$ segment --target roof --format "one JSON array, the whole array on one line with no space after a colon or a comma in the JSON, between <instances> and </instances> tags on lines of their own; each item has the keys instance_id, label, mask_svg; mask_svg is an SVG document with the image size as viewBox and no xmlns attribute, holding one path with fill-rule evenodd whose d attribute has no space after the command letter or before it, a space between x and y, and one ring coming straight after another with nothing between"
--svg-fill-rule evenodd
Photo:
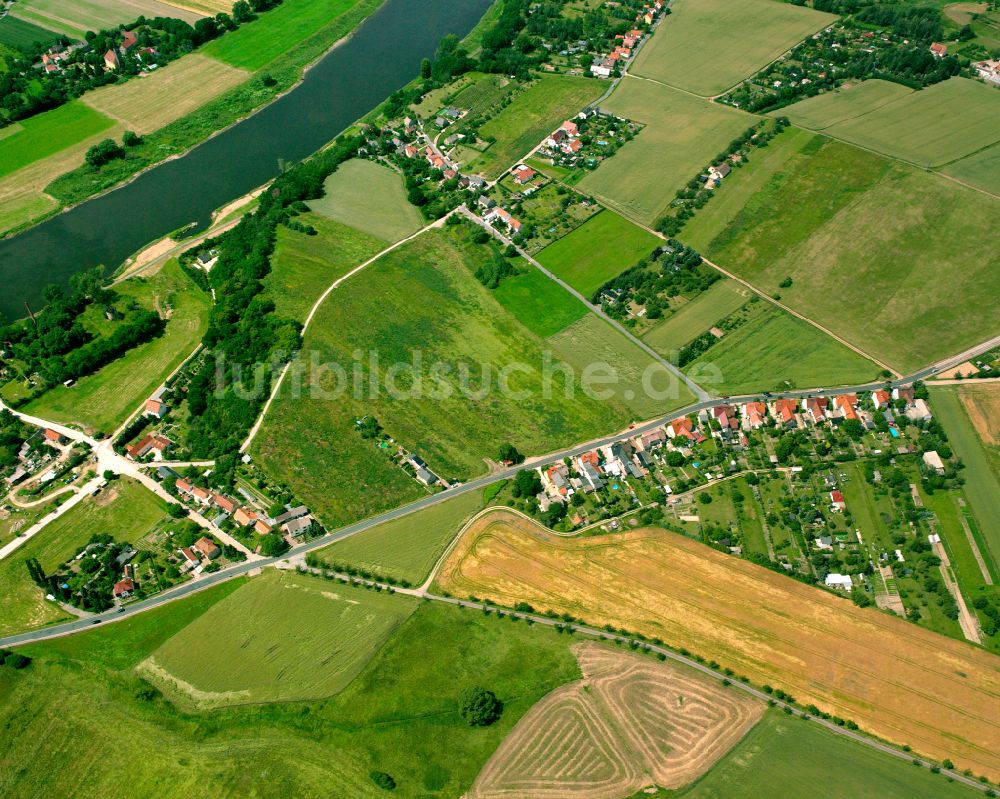
<instances>
[{"instance_id":1,"label":"roof","mask_svg":"<svg viewBox=\"0 0 1000 799\"><path fill-rule=\"evenodd\" d=\"M221 494L216 493L213 497L213 502L220 508L228 513L234 512L238 507L235 501Z\"/></svg>"},{"instance_id":2,"label":"roof","mask_svg":"<svg viewBox=\"0 0 1000 799\"><path fill-rule=\"evenodd\" d=\"M836 504L846 504L845 498L841 491L837 490L833 490L830 494L831 501Z\"/></svg>"},{"instance_id":3,"label":"roof","mask_svg":"<svg viewBox=\"0 0 1000 799\"><path fill-rule=\"evenodd\" d=\"M237 509L233 516L233 520L240 525L247 526L253 523L257 519L257 515L253 512L241 507L242 508Z\"/></svg>"},{"instance_id":4,"label":"roof","mask_svg":"<svg viewBox=\"0 0 1000 799\"><path fill-rule=\"evenodd\" d=\"M211 558L219 552L219 547L213 540L207 537L202 537L191 547L206 557Z\"/></svg>"},{"instance_id":5,"label":"roof","mask_svg":"<svg viewBox=\"0 0 1000 799\"><path fill-rule=\"evenodd\" d=\"M133 592L135 588L134 582L131 578L127 578L116 583L113 588L113 595L117 597L124 594Z\"/></svg>"},{"instance_id":6,"label":"roof","mask_svg":"<svg viewBox=\"0 0 1000 799\"><path fill-rule=\"evenodd\" d=\"M183 557L190 562L198 562L200 559L197 553L190 547L186 547L181 549L180 551Z\"/></svg>"},{"instance_id":7,"label":"roof","mask_svg":"<svg viewBox=\"0 0 1000 799\"><path fill-rule=\"evenodd\" d=\"M186 479L182 478L176 481L175 485L178 491L185 492L190 492L192 489L192 485L190 481Z\"/></svg>"},{"instance_id":8,"label":"roof","mask_svg":"<svg viewBox=\"0 0 1000 799\"><path fill-rule=\"evenodd\" d=\"M254 527L255 532L262 534L268 534L272 532L271 526L261 519L258 519L255 524Z\"/></svg>"},{"instance_id":9,"label":"roof","mask_svg":"<svg viewBox=\"0 0 1000 799\"><path fill-rule=\"evenodd\" d=\"M58 441L62 440L63 436L59 432L49 428L44 431L45 438L49 440Z\"/></svg>"}]
</instances>

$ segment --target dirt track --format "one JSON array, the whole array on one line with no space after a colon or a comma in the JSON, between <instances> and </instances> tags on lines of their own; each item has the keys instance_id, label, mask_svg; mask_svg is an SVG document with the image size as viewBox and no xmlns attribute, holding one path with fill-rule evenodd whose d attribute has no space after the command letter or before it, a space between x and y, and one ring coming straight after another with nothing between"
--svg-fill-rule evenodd
<instances>
[{"instance_id":1,"label":"dirt track","mask_svg":"<svg viewBox=\"0 0 1000 799\"><path fill-rule=\"evenodd\" d=\"M510 799L528 796L539 799L619 799L652 784L674 789L689 783L705 772L761 718L765 705L675 666L657 663L648 657L618 651L589 641L574 647L584 679L548 694L517 724L479 775L467 799Z\"/></svg>"},{"instance_id":2,"label":"dirt track","mask_svg":"<svg viewBox=\"0 0 1000 799\"><path fill-rule=\"evenodd\" d=\"M645 633L717 661L758 683L783 688L799 700L858 723L866 731L929 756L945 759L997 780L1000 769L1000 657L871 609L859 609L847 600L714 550L682 536L651 529L578 539L562 539L503 511L476 520L444 564L437 582L456 596L477 595L510 605L523 600L541 611L569 612L594 626L609 624Z\"/></svg>"}]
</instances>

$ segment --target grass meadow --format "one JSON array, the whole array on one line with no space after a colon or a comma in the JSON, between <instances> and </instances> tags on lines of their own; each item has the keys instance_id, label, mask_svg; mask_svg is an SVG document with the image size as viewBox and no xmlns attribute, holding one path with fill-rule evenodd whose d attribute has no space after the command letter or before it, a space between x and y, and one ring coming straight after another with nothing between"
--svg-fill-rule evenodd
<instances>
[{"instance_id":1,"label":"grass meadow","mask_svg":"<svg viewBox=\"0 0 1000 799\"><path fill-rule=\"evenodd\" d=\"M651 356L594 313L588 315L548 339L547 343L562 359L580 374L601 364L607 365L615 379L609 385L596 387L601 391L607 391L609 401L622 404L631 414L630 421L647 420L673 409L694 402L695 398L686 385L676 378Z\"/></svg>"},{"instance_id":2,"label":"grass meadow","mask_svg":"<svg viewBox=\"0 0 1000 799\"><path fill-rule=\"evenodd\" d=\"M550 382L552 397L546 398L543 341L511 315L474 276L476 269L498 256L490 247L471 244L465 227L432 231L390 253L334 291L319 310L301 351L316 356L318 364L340 364L353 374L355 351L362 351L361 375L374 375L370 352L378 357L377 393L366 389L357 400L351 390L329 400L313 387L332 392L338 381L331 370L304 368L301 397L294 399L295 379L289 380L270 411L252 449L259 462L312 507L329 528L399 505L424 493L415 481L355 430L355 419L372 414L387 432L410 451L418 452L441 477L464 479L485 472L484 458L495 458L499 446L508 441L526 454L543 452L624 426L631 415L624 406L579 395L572 403L562 401L560 376ZM388 368L396 364L412 364L416 352L422 360L423 389L416 397L411 367L394 380L397 391L387 390ZM429 370L436 362L446 366L432 378ZM466 390L460 386L463 370L469 378ZM507 380L508 391L499 390L501 378Z\"/></svg>"},{"instance_id":3,"label":"grass meadow","mask_svg":"<svg viewBox=\"0 0 1000 799\"><path fill-rule=\"evenodd\" d=\"M57 38L57 32L42 27L24 19L9 14L0 20L0 43L15 50L20 50L24 48L28 48L35 43L39 42L47 44Z\"/></svg>"},{"instance_id":4,"label":"grass meadow","mask_svg":"<svg viewBox=\"0 0 1000 799\"><path fill-rule=\"evenodd\" d=\"M197 53L191 53L153 72L119 84L109 85L83 95L80 101L106 116L119 121L128 129L146 135L184 116L250 78L250 73Z\"/></svg>"},{"instance_id":5,"label":"grass meadow","mask_svg":"<svg viewBox=\"0 0 1000 799\"><path fill-rule=\"evenodd\" d=\"M738 274L766 292L780 294L782 302L827 327L870 354L904 372L914 370L988 338L996 331L996 297L1000 291L1000 250L984 246L983 230L988 230L1000 210L1000 201L934 175L839 142L791 129L774 140L762 156L731 174L708 210L697 215L682 233L684 241L715 263ZM790 277L792 286L780 286Z\"/></svg>"},{"instance_id":6,"label":"grass meadow","mask_svg":"<svg viewBox=\"0 0 1000 799\"><path fill-rule=\"evenodd\" d=\"M935 168L970 155L1000 141L997 120L1000 116L1000 93L990 86L968 78L954 77L875 108L868 113L858 115L825 127L823 132L834 137L925 168Z\"/></svg>"},{"instance_id":7,"label":"grass meadow","mask_svg":"<svg viewBox=\"0 0 1000 799\"><path fill-rule=\"evenodd\" d=\"M1000 143L954 162L940 169L942 173L975 187L986 191L1000 197Z\"/></svg>"},{"instance_id":8,"label":"grass meadow","mask_svg":"<svg viewBox=\"0 0 1000 799\"><path fill-rule=\"evenodd\" d=\"M503 280L492 293L497 301L526 327L538 336L545 338L558 333L589 313L587 306L533 266L528 266L521 273Z\"/></svg>"},{"instance_id":9,"label":"grass meadow","mask_svg":"<svg viewBox=\"0 0 1000 799\"><path fill-rule=\"evenodd\" d=\"M270 570L227 597L157 648L139 670L179 705L205 709L240 704L326 698L344 689L418 604L416 599L332 584L312 576Z\"/></svg>"},{"instance_id":10,"label":"grass meadow","mask_svg":"<svg viewBox=\"0 0 1000 799\"><path fill-rule=\"evenodd\" d=\"M882 799L970 799L981 794L974 789L949 782L943 777L850 741L815 724L771 709L740 743L695 784L672 795L680 799L738 799L742 797L767 795L780 785L782 799L847 799L851 797L878 797Z\"/></svg>"},{"instance_id":11,"label":"grass meadow","mask_svg":"<svg viewBox=\"0 0 1000 799\"><path fill-rule=\"evenodd\" d=\"M123 296L132 298L145 307L165 311L170 308L166 329L162 335L133 349L95 373L81 378L70 388L56 386L28 405L24 410L45 418L66 423L77 423L88 429L109 433L118 427L166 378L195 348L207 329L210 297L188 278L175 260L171 260L151 278L132 278L118 285L116 289Z\"/></svg>"},{"instance_id":12,"label":"grass meadow","mask_svg":"<svg viewBox=\"0 0 1000 799\"><path fill-rule=\"evenodd\" d=\"M675 351L706 331L722 319L742 306L749 298L749 291L736 281L725 279L716 282L708 289L680 307L673 313L645 332L642 337L645 342L655 350L666 356Z\"/></svg>"},{"instance_id":13,"label":"grass meadow","mask_svg":"<svg viewBox=\"0 0 1000 799\"><path fill-rule=\"evenodd\" d=\"M342 164L324 182L324 197L310 202L310 208L317 213L392 244L408 236L425 226L420 210L408 202L401 175L389 167L364 159L354 159Z\"/></svg>"},{"instance_id":14,"label":"grass meadow","mask_svg":"<svg viewBox=\"0 0 1000 799\"><path fill-rule=\"evenodd\" d=\"M869 114L885 105L896 102L913 94L913 90L900 84L877 79L871 79L856 83L847 83L837 89L810 97L774 112L774 116L787 116L794 125L813 130L824 130L832 126Z\"/></svg>"},{"instance_id":15,"label":"grass meadow","mask_svg":"<svg viewBox=\"0 0 1000 799\"><path fill-rule=\"evenodd\" d=\"M36 557L46 571L53 569L70 557L96 533L108 533L118 540L135 541L166 517L165 504L148 490L124 478L115 482L100 495L83 501L49 524L11 555L0 561L0 634L9 634L66 620L71 617L56 604L45 600L42 592L29 577L25 564L27 558Z\"/></svg>"},{"instance_id":16,"label":"grass meadow","mask_svg":"<svg viewBox=\"0 0 1000 799\"><path fill-rule=\"evenodd\" d=\"M727 0L674 0L671 16L662 22L652 40L641 50L631 72L706 97L718 95L755 73L811 34L838 19L835 15L818 12L808 8L765 0L743 0L739 4Z\"/></svg>"},{"instance_id":17,"label":"grass meadow","mask_svg":"<svg viewBox=\"0 0 1000 799\"><path fill-rule=\"evenodd\" d=\"M464 523L483 507L482 495L477 492L469 492L398 519L384 523L319 550L318 555L331 563L350 564L378 575L407 581L413 585L420 585Z\"/></svg>"},{"instance_id":18,"label":"grass meadow","mask_svg":"<svg viewBox=\"0 0 1000 799\"><path fill-rule=\"evenodd\" d=\"M580 77L556 76L544 76L516 96L512 102L480 127L479 137L496 139L486 150L467 165L468 170L481 173L492 179L498 177L539 143L564 120L575 115L601 95L604 86L600 82Z\"/></svg>"},{"instance_id":19,"label":"grass meadow","mask_svg":"<svg viewBox=\"0 0 1000 799\"><path fill-rule=\"evenodd\" d=\"M323 701L272 703L190 715L154 693L148 700L139 692L150 687L134 668L208 609L241 593L246 582L238 579L119 623L27 648L34 661L27 670L0 669L0 762L18 765L4 770L0 783L8 796L72 795L84 799L115 793L127 772L129 788L135 795L182 799L194 796L346 796L371 799L386 795L368 776L376 768L393 775L398 785L393 795L413 799L457 799L470 787L478 771L519 719L546 693L580 676L567 639L554 631L436 604L420 606L377 652L366 651L367 666L340 695ZM501 720L488 728L472 728L457 714L459 694L472 685L489 686L505 704ZM406 607L408 599L370 594L357 598L392 601ZM315 578L322 590L359 592Z\"/></svg>"},{"instance_id":20,"label":"grass meadow","mask_svg":"<svg viewBox=\"0 0 1000 799\"><path fill-rule=\"evenodd\" d=\"M15 17L77 39L83 39L86 32L115 27L121 24L132 22L140 16L151 18L159 16L179 18L193 24L205 15L193 11L181 3L170 4L156 0L68 0L19 0L10 11ZM232 8L226 8L227 14Z\"/></svg>"},{"instance_id":21,"label":"grass meadow","mask_svg":"<svg viewBox=\"0 0 1000 799\"><path fill-rule=\"evenodd\" d=\"M54 109L18 122L16 132L3 138L3 145L0 149L0 177L5 176L114 126L113 120L78 101L73 101Z\"/></svg>"},{"instance_id":22,"label":"grass meadow","mask_svg":"<svg viewBox=\"0 0 1000 799\"><path fill-rule=\"evenodd\" d=\"M544 249L536 257L540 263L589 299L602 285L650 254L661 243L657 237L613 212L605 210L597 214L582 225Z\"/></svg>"},{"instance_id":23,"label":"grass meadow","mask_svg":"<svg viewBox=\"0 0 1000 799\"><path fill-rule=\"evenodd\" d=\"M708 390L730 394L766 389L824 387L855 384L875 379L878 373L877 366L807 323L773 306L764 307L745 324L729 332L684 371L698 383L703 379ZM713 379L716 374L722 379L718 383Z\"/></svg>"},{"instance_id":24,"label":"grass meadow","mask_svg":"<svg viewBox=\"0 0 1000 799\"><path fill-rule=\"evenodd\" d=\"M250 70L260 69L329 24L336 18L354 6L359 0L287 0L280 5L262 14L258 20L242 25L239 29L209 43L201 48L201 52L232 66Z\"/></svg>"},{"instance_id":25,"label":"grass meadow","mask_svg":"<svg viewBox=\"0 0 1000 799\"><path fill-rule=\"evenodd\" d=\"M757 118L727 107L711 103L656 83L629 76L622 80L611 97L602 103L602 108L646 125L641 132L576 185L580 191L598 197L606 204L628 217L645 224L652 224L665 210L677 191L703 170L730 141L749 127Z\"/></svg>"},{"instance_id":26,"label":"grass meadow","mask_svg":"<svg viewBox=\"0 0 1000 799\"><path fill-rule=\"evenodd\" d=\"M962 474L965 479L964 491L970 505L981 536L988 549L983 555L990 558L995 566L1000 563L1000 477L991 466L988 454L959 397L959 393L953 387L940 387L932 389L931 400L932 410L946 431L950 444L965 466Z\"/></svg>"},{"instance_id":27,"label":"grass meadow","mask_svg":"<svg viewBox=\"0 0 1000 799\"><path fill-rule=\"evenodd\" d=\"M266 297L274 301L278 314L303 322L315 301L333 281L378 253L386 246L383 240L316 214L301 219L318 230L318 235L312 236L282 226L278 228L276 251L271 260L271 270L264 280Z\"/></svg>"}]
</instances>

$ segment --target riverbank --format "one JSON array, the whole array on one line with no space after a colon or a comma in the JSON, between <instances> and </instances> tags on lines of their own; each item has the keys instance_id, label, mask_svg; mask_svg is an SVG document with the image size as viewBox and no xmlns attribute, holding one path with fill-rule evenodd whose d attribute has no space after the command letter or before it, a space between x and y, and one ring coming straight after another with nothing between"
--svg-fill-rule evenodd
<instances>
[{"instance_id":1,"label":"riverbank","mask_svg":"<svg viewBox=\"0 0 1000 799\"><path fill-rule=\"evenodd\" d=\"M85 164L65 173L45 186L41 197L49 196L59 204L31 216L28 200L25 204L26 219L3 230L3 239L25 232L58 214L73 210L79 204L116 190L140 178L143 174L172 160L184 157L193 149L252 117L299 87L310 71L332 51L350 40L360 25L384 4L387 0L359 0L356 4L294 47L253 73L252 77L194 111L145 136L142 144L129 150L126 158L111 162L100 169L94 169ZM269 20L266 14L254 24L267 25Z\"/></svg>"}]
</instances>

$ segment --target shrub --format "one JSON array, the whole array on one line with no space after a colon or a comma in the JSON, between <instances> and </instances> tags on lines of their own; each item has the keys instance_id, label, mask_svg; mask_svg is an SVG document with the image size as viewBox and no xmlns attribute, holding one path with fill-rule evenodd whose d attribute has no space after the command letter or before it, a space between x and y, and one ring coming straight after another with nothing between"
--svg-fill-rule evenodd
<instances>
[{"instance_id":1,"label":"shrub","mask_svg":"<svg viewBox=\"0 0 1000 799\"><path fill-rule=\"evenodd\" d=\"M460 702L460 715L471 726L489 726L500 718L503 708L503 704L492 691L477 686L468 689L463 693Z\"/></svg>"},{"instance_id":2,"label":"shrub","mask_svg":"<svg viewBox=\"0 0 1000 799\"><path fill-rule=\"evenodd\" d=\"M387 791L393 791L396 787L396 783L393 777L385 772L381 771L370 771L370 777L377 786Z\"/></svg>"}]
</instances>

